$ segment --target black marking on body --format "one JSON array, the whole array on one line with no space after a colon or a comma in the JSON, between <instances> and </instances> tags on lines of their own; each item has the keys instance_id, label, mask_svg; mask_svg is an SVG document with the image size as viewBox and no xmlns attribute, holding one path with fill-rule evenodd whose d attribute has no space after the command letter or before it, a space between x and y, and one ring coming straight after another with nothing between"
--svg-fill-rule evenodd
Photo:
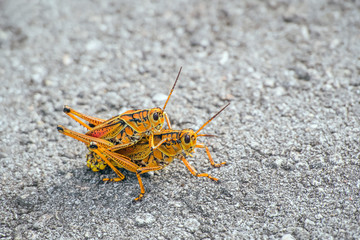
<instances>
[{"instance_id":1,"label":"black marking on body","mask_svg":"<svg viewBox=\"0 0 360 240\"><path fill-rule=\"evenodd\" d=\"M140 119L136 118L132 118L128 121L132 122L136 122L134 123L138 124L142 122Z\"/></svg>"},{"instance_id":2,"label":"black marking on body","mask_svg":"<svg viewBox=\"0 0 360 240\"><path fill-rule=\"evenodd\" d=\"M142 111L135 112L128 115L126 116L130 116L130 120L128 121L132 122L135 122L137 124L143 122L148 121L148 110L140 110ZM134 115L139 115L139 117L134 117Z\"/></svg>"},{"instance_id":3,"label":"black marking on body","mask_svg":"<svg viewBox=\"0 0 360 240\"><path fill-rule=\"evenodd\" d=\"M115 125L120 124L122 125L126 123L124 121L120 119L119 121L113 123L106 126L106 127L110 127Z\"/></svg>"},{"instance_id":4,"label":"black marking on body","mask_svg":"<svg viewBox=\"0 0 360 240\"><path fill-rule=\"evenodd\" d=\"M171 138L175 140L175 139L179 140L179 133L177 132L171 132L173 133L168 133L158 134L155 136L161 138L159 139Z\"/></svg>"}]
</instances>

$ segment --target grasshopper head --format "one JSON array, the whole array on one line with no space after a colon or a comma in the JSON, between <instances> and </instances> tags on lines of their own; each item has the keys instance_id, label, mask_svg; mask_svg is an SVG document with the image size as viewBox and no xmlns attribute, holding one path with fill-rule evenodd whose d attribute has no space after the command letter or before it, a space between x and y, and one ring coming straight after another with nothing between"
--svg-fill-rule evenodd
<instances>
[{"instance_id":1,"label":"grasshopper head","mask_svg":"<svg viewBox=\"0 0 360 240\"><path fill-rule=\"evenodd\" d=\"M190 129L183 129L185 130L181 130L180 135L181 146L186 155L187 155L194 151L195 145L196 147L197 134L194 130Z\"/></svg>"},{"instance_id":2,"label":"grasshopper head","mask_svg":"<svg viewBox=\"0 0 360 240\"><path fill-rule=\"evenodd\" d=\"M164 115L164 111L160 108L154 108L149 111L149 120L151 124L151 128L156 130L160 130L163 126L165 118Z\"/></svg>"}]
</instances>

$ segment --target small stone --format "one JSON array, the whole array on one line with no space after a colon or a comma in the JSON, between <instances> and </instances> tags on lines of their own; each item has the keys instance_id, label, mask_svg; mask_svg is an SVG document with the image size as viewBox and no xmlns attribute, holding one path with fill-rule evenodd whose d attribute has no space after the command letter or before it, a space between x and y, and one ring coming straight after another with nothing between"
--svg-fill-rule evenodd
<instances>
[{"instance_id":1,"label":"small stone","mask_svg":"<svg viewBox=\"0 0 360 240\"><path fill-rule=\"evenodd\" d=\"M187 220L186 219L185 226L190 232L194 232L198 230L200 226L200 224L197 219L193 218L191 218Z\"/></svg>"},{"instance_id":2,"label":"small stone","mask_svg":"<svg viewBox=\"0 0 360 240\"><path fill-rule=\"evenodd\" d=\"M284 88L282 87L277 87L275 88L274 89L274 95L277 96L281 96L285 94L286 92Z\"/></svg>"},{"instance_id":3,"label":"small stone","mask_svg":"<svg viewBox=\"0 0 360 240\"><path fill-rule=\"evenodd\" d=\"M315 226L315 224L312 220L308 219L306 219L304 223L306 229L309 229Z\"/></svg>"},{"instance_id":4,"label":"small stone","mask_svg":"<svg viewBox=\"0 0 360 240\"><path fill-rule=\"evenodd\" d=\"M65 176L65 179L71 179L73 176L73 174L69 172L69 174L68 172Z\"/></svg>"},{"instance_id":5,"label":"small stone","mask_svg":"<svg viewBox=\"0 0 360 240\"><path fill-rule=\"evenodd\" d=\"M300 79L298 80L310 81L311 78L308 72L303 69L296 67L289 69L292 70L295 72L296 76L296 78Z\"/></svg>"},{"instance_id":6,"label":"small stone","mask_svg":"<svg viewBox=\"0 0 360 240\"><path fill-rule=\"evenodd\" d=\"M94 51L99 50L102 46L102 42L96 39L92 40L90 40L86 45L86 50L89 51Z\"/></svg>"},{"instance_id":7,"label":"small stone","mask_svg":"<svg viewBox=\"0 0 360 240\"><path fill-rule=\"evenodd\" d=\"M45 79L44 84L46 84L44 85L48 87L55 86L56 86L54 81L48 80L50 79Z\"/></svg>"},{"instance_id":8,"label":"small stone","mask_svg":"<svg viewBox=\"0 0 360 240\"><path fill-rule=\"evenodd\" d=\"M146 214L139 214L135 219L136 224L139 226L146 226L153 223L154 221L155 223L155 217L152 215L148 213L144 213Z\"/></svg>"},{"instance_id":9,"label":"small stone","mask_svg":"<svg viewBox=\"0 0 360 240\"><path fill-rule=\"evenodd\" d=\"M293 227L289 228L288 227L287 231L292 233L293 236L294 234L295 239L310 239L310 235L308 231L305 229L300 227L296 227L292 228Z\"/></svg>"},{"instance_id":10,"label":"small stone","mask_svg":"<svg viewBox=\"0 0 360 240\"><path fill-rule=\"evenodd\" d=\"M269 79L265 79L263 84L264 84L265 87L268 87L273 88L275 85L275 80L273 79L267 78Z\"/></svg>"},{"instance_id":11,"label":"small stone","mask_svg":"<svg viewBox=\"0 0 360 240\"><path fill-rule=\"evenodd\" d=\"M313 179L310 181L311 185L315 186L319 186L322 184L320 182L314 179Z\"/></svg>"},{"instance_id":12,"label":"small stone","mask_svg":"<svg viewBox=\"0 0 360 240\"><path fill-rule=\"evenodd\" d=\"M301 32L303 37L304 37L305 40L309 40L310 36L309 35L309 30L308 29L304 24L301 28Z\"/></svg>"},{"instance_id":13,"label":"small stone","mask_svg":"<svg viewBox=\"0 0 360 240\"><path fill-rule=\"evenodd\" d=\"M49 214L45 214L38 218L38 219L33 225L34 228L36 229L40 229L45 227L47 222L51 219L53 215Z\"/></svg>"},{"instance_id":14,"label":"small stone","mask_svg":"<svg viewBox=\"0 0 360 240\"><path fill-rule=\"evenodd\" d=\"M70 65L73 61L73 60L69 54L64 54L62 60L63 64L66 66Z\"/></svg>"},{"instance_id":15,"label":"small stone","mask_svg":"<svg viewBox=\"0 0 360 240\"><path fill-rule=\"evenodd\" d=\"M168 96L164 94L160 93L158 93L154 95L152 99L154 102L161 102L166 101L166 100Z\"/></svg>"},{"instance_id":16,"label":"small stone","mask_svg":"<svg viewBox=\"0 0 360 240\"><path fill-rule=\"evenodd\" d=\"M304 22L303 18L295 14L291 13L285 13L283 17L283 21L287 23L296 23L300 24L300 23Z\"/></svg>"},{"instance_id":17,"label":"small stone","mask_svg":"<svg viewBox=\"0 0 360 240\"><path fill-rule=\"evenodd\" d=\"M225 51L222 56L219 62L222 66L223 65L229 60L229 53L226 51Z\"/></svg>"},{"instance_id":18,"label":"small stone","mask_svg":"<svg viewBox=\"0 0 360 240\"><path fill-rule=\"evenodd\" d=\"M341 155L339 154L334 154L329 157L329 162L334 165L343 165L344 162Z\"/></svg>"},{"instance_id":19,"label":"small stone","mask_svg":"<svg viewBox=\"0 0 360 240\"><path fill-rule=\"evenodd\" d=\"M4 41L9 38L9 34L8 34L4 31L0 30L0 40L3 40Z\"/></svg>"},{"instance_id":20,"label":"small stone","mask_svg":"<svg viewBox=\"0 0 360 240\"><path fill-rule=\"evenodd\" d=\"M36 83L41 83L44 78L45 77L47 73L47 69L41 66L34 66L33 69L33 74L31 75L31 79Z\"/></svg>"},{"instance_id":21,"label":"small stone","mask_svg":"<svg viewBox=\"0 0 360 240\"><path fill-rule=\"evenodd\" d=\"M300 169L305 170L309 169L309 166L307 162L300 162L296 164L296 168Z\"/></svg>"},{"instance_id":22,"label":"small stone","mask_svg":"<svg viewBox=\"0 0 360 240\"><path fill-rule=\"evenodd\" d=\"M332 40L330 44L330 48L333 49L337 48L339 46L340 42L340 40L336 38Z\"/></svg>"},{"instance_id":23,"label":"small stone","mask_svg":"<svg viewBox=\"0 0 360 240\"><path fill-rule=\"evenodd\" d=\"M281 240L297 240L290 234L286 234L282 236Z\"/></svg>"},{"instance_id":24,"label":"small stone","mask_svg":"<svg viewBox=\"0 0 360 240\"><path fill-rule=\"evenodd\" d=\"M277 207L272 206L268 208L267 207L266 214L267 216L271 218L275 217L279 215L279 211L275 208Z\"/></svg>"},{"instance_id":25,"label":"small stone","mask_svg":"<svg viewBox=\"0 0 360 240\"><path fill-rule=\"evenodd\" d=\"M1 152L0 153L0 159L7 157L7 155L5 153Z\"/></svg>"},{"instance_id":26,"label":"small stone","mask_svg":"<svg viewBox=\"0 0 360 240\"><path fill-rule=\"evenodd\" d=\"M274 162L271 163L271 167L275 169L280 168L282 164L284 161L284 159L280 157L277 157Z\"/></svg>"}]
</instances>

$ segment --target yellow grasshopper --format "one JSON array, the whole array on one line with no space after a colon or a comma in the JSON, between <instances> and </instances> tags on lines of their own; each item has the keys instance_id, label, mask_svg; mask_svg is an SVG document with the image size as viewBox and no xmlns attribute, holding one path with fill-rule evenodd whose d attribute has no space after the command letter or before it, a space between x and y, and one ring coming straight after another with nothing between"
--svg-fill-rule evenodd
<instances>
[{"instance_id":1,"label":"yellow grasshopper","mask_svg":"<svg viewBox=\"0 0 360 240\"><path fill-rule=\"evenodd\" d=\"M190 155L197 148L205 148L210 162L213 167L219 167L226 162L216 164L212 158L209 149L205 144L197 143L197 137L202 136L213 136L205 134L198 134L204 127L230 104L226 104L222 109L199 128L196 132L191 129L178 130L168 129L157 132L153 135L155 147L149 147L149 136L141 139L134 145L113 151L113 143L105 140L89 136L67 129L62 126L58 126L58 130L62 133L85 143L88 147L90 151L88 155L88 166L97 165L105 166L107 165L113 169L118 176L117 178L105 178L104 181L121 181L126 177L116 168L123 168L136 174L140 187L140 195L133 200L138 201L144 196L145 190L140 175L147 172L159 170L167 166L176 158L180 158L188 169L194 176L201 177L207 177L215 181L219 180L206 173L198 173L184 157Z\"/></svg>"},{"instance_id":2,"label":"yellow grasshopper","mask_svg":"<svg viewBox=\"0 0 360 240\"><path fill-rule=\"evenodd\" d=\"M176 85L182 69L181 67L174 84L162 109L158 107L157 108L138 110L129 110L117 116L115 116L107 120L89 116L76 111L66 105L62 111L89 130L86 135L106 140L114 143L113 149L108 149L113 151L133 145L145 136L149 136L149 143L150 147L154 147L153 140L153 133L161 130L166 120L168 126L171 130L171 125L168 116L164 110ZM87 124L78 118L80 118L90 123Z\"/></svg>"}]
</instances>

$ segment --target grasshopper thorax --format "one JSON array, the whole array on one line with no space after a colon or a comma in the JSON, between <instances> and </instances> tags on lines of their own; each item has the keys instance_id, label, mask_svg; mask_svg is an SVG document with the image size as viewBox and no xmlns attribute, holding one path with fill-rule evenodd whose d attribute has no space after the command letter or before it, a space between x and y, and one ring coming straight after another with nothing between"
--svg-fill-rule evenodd
<instances>
[{"instance_id":1,"label":"grasshopper thorax","mask_svg":"<svg viewBox=\"0 0 360 240\"><path fill-rule=\"evenodd\" d=\"M179 138L180 136L180 141L181 147L186 155L194 151L195 145L196 147L197 134L194 130L190 129L183 129L185 130L181 130L180 133Z\"/></svg>"},{"instance_id":2,"label":"grasshopper thorax","mask_svg":"<svg viewBox=\"0 0 360 240\"><path fill-rule=\"evenodd\" d=\"M164 113L163 109L159 108L151 108L148 114L148 118L150 122L151 126L151 128L158 131L159 130L163 127L164 121L165 120Z\"/></svg>"}]
</instances>

